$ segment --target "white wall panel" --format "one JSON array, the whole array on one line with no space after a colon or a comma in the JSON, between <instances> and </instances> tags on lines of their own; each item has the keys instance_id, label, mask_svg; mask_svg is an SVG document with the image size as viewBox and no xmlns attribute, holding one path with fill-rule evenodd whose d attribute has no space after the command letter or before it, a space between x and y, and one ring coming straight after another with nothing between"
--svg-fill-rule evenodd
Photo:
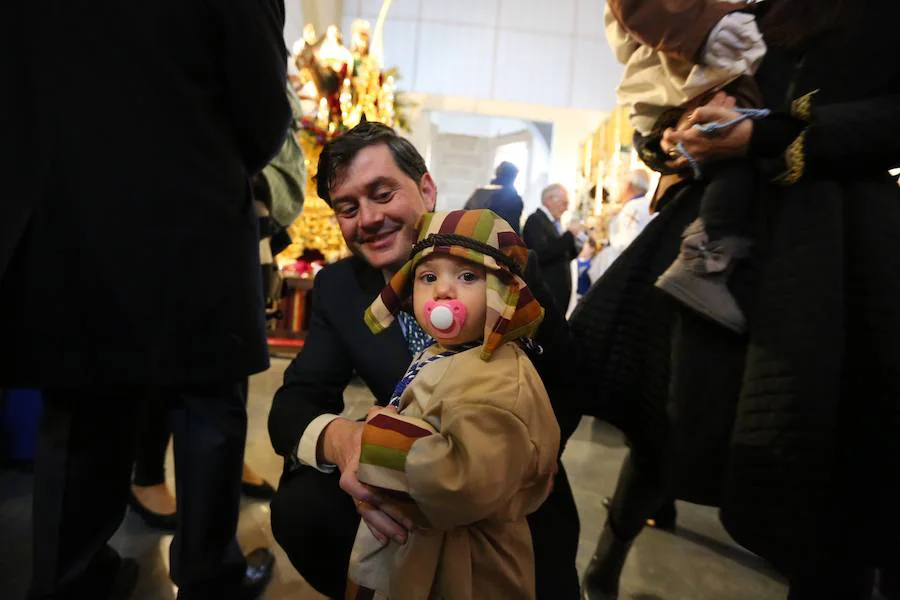
<instances>
[{"instance_id":1,"label":"white wall panel","mask_svg":"<svg viewBox=\"0 0 900 600\"><path fill-rule=\"evenodd\" d=\"M559 106L568 106L570 102L573 42L572 38L546 34L499 31L497 58L494 68L493 99Z\"/></svg>"},{"instance_id":2,"label":"white wall panel","mask_svg":"<svg viewBox=\"0 0 900 600\"><path fill-rule=\"evenodd\" d=\"M489 29L456 25L448 25L432 22L422 22L420 26L418 52L415 79L415 91L434 94L455 95L479 98L490 97L492 70L491 66L494 53L494 31ZM386 62L389 66L395 59L386 54Z\"/></svg>"},{"instance_id":3,"label":"white wall panel","mask_svg":"<svg viewBox=\"0 0 900 600\"><path fill-rule=\"evenodd\" d=\"M437 21L475 25L492 28L496 27L499 7L499 0L421 0L422 4L421 11L421 20Z\"/></svg>"},{"instance_id":4,"label":"white wall panel","mask_svg":"<svg viewBox=\"0 0 900 600\"><path fill-rule=\"evenodd\" d=\"M622 74L622 67L616 60L605 41L601 39L577 38L575 48L575 63L572 80L572 107L608 111L615 107L615 89Z\"/></svg>"},{"instance_id":5,"label":"white wall panel","mask_svg":"<svg viewBox=\"0 0 900 600\"><path fill-rule=\"evenodd\" d=\"M604 34L603 21L603 15L605 4L605 0L577 0L577 26L576 33L581 36L587 36L597 38L603 38Z\"/></svg>"},{"instance_id":6,"label":"white wall panel","mask_svg":"<svg viewBox=\"0 0 900 600\"><path fill-rule=\"evenodd\" d=\"M389 18L410 19L418 19L421 0L393 0L388 13ZM383 0L361 0L361 6L360 13L363 17L371 20L374 27L374 22L378 15L383 3Z\"/></svg>"},{"instance_id":7,"label":"white wall panel","mask_svg":"<svg viewBox=\"0 0 900 600\"><path fill-rule=\"evenodd\" d=\"M501 0L501 7L499 28L503 29L532 31L537 32L556 33L564 35L571 35L575 24L576 0L554 0L550 3L546 0Z\"/></svg>"}]
</instances>

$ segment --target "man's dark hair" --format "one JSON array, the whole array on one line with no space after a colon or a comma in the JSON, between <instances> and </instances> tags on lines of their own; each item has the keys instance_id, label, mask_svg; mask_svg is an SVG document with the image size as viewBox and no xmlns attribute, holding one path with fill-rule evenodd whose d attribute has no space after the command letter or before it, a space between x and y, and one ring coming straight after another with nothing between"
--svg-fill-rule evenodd
<instances>
[{"instance_id":1,"label":"man's dark hair","mask_svg":"<svg viewBox=\"0 0 900 600\"><path fill-rule=\"evenodd\" d=\"M353 128L339 137L326 144L319 157L316 181L318 196L331 205L330 190L340 182L347 168L359 152L367 147L379 144L385 144L392 154L395 164L418 185L427 170L424 160L412 143L398 135L393 129L382 123L363 120Z\"/></svg>"}]
</instances>

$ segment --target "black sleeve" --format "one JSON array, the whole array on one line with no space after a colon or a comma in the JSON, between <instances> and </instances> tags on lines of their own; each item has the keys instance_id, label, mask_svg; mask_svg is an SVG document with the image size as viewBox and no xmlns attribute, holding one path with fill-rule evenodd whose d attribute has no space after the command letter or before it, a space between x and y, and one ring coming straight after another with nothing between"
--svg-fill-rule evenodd
<instances>
[{"instance_id":1,"label":"black sleeve","mask_svg":"<svg viewBox=\"0 0 900 600\"><path fill-rule=\"evenodd\" d=\"M890 94L857 101L816 106L816 94L812 93L794 101L790 115L774 114L755 123L748 154L759 161L762 172L771 179L788 186L804 177L814 177L839 173L845 175L862 172L883 172L900 164L900 94Z\"/></svg>"},{"instance_id":2,"label":"black sleeve","mask_svg":"<svg viewBox=\"0 0 900 600\"><path fill-rule=\"evenodd\" d=\"M561 430L560 455L564 448L564 443L576 428L581 416L574 402L569 383L572 379L569 375L577 362L578 351L565 316L555 304L552 294L545 284L534 252L530 251L524 279L538 302L545 310L544 318L534 337L534 341L538 348L532 349L528 353L546 388Z\"/></svg>"},{"instance_id":3,"label":"black sleeve","mask_svg":"<svg viewBox=\"0 0 900 600\"><path fill-rule=\"evenodd\" d=\"M853 102L839 103L816 108L814 97L809 126L806 133L805 148L808 173L827 173L836 170L843 172L859 170L885 170L900 165L900 93Z\"/></svg>"},{"instance_id":4,"label":"black sleeve","mask_svg":"<svg viewBox=\"0 0 900 600\"><path fill-rule=\"evenodd\" d=\"M532 250L537 254L538 262L542 265L553 263L563 260L572 260L576 254L575 238L571 232L567 231L559 236L551 236L547 230L534 220L530 218L525 224L523 231L523 240L528 248Z\"/></svg>"},{"instance_id":5,"label":"black sleeve","mask_svg":"<svg viewBox=\"0 0 900 600\"><path fill-rule=\"evenodd\" d=\"M288 132L291 115L289 103L285 92L287 54L282 35L284 24L284 0L234 0L230 2L210 2L221 30L223 70L230 108L244 163L250 173L255 173L262 169L279 150Z\"/></svg>"},{"instance_id":6,"label":"black sleeve","mask_svg":"<svg viewBox=\"0 0 900 600\"><path fill-rule=\"evenodd\" d=\"M343 393L352 376L353 366L349 355L323 308L328 301L329 293L341 293L336 289L328 290L327 269L319 273L313 286L310 325L303 349L290 364L285 372L283 384L274 397L268 421L269 434L276 453L292 461L301 436L313 419L325 413L339 414L344 408Z\"/></svg>"}]
</instances>

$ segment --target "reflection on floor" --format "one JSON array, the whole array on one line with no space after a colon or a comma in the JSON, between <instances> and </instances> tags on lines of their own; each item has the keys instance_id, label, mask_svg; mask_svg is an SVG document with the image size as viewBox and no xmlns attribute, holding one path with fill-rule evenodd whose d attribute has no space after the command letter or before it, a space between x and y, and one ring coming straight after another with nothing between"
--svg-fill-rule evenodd
<instances>
[{"instance_id":1,"label":"reflection on floor","mask_svg":"<svg viewBox=\"0 0 900 600\"><path fill-rule=\"evenodd\" d=\"M637 541L625 569L620 600L782 600L785 596L785 586L763 561L736 546L719 525L715 510L679 502L678 531L674 534L647 529ZM581 535L578 560L579 571L585 568L606 515L601 503L603 496L611 495L626 449L620 435L609 427L586 418L568 445L563 459L573 486L581 518ZM0 587L3 598L24 598L29 576L31 476L4 470L0 474ZM170 537L147 530L136 516L128 514L112 542L124 554L138 558L142 569L135 600L171 600L176 596L167 574ZM248 550L265 544L275 549L278 561L275 576L264 597L268 600L316 600L323 599L300 578L272 537L267 504L245 500L242 509L238 535L241 545ZM287 361L275 360L270 371L252 379L249 413L248 463L274 484L281 472L281 461L271 450L266 429L267 416L272 397L279 384ZM363 415L371 398L366 388L359 383L346 391L348 409L352 415ZM171 455L168 464L168 475L172 479Z\"/></svg>"}]
</instances>

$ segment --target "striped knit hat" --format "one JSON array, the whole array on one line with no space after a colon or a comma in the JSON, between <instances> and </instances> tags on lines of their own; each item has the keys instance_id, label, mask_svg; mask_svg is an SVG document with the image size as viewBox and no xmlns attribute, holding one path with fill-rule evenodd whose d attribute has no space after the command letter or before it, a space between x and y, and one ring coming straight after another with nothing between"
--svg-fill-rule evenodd
<instances>
[{"instance_id":1,"label":"striped knit hat","mask_svg":"<svg viewBox=\"0 0 900 600\"><path fill-rule=\"evenodd\" d=\"M532 335L543 318L543 309L535 299L522 277L528 260L528 251L522 240L503 219L489 209L426 213L420 222L418 240L412 251L411 258L391 279L388 284L365 313L365 320L372 333L379 333L388 327L411 295L411 284L416 266L432 254L451 255L485 267L487 271L486 321L481 357L485 361L489 360L493 351L502 343Z\"/></svg>"}]
</instances>

